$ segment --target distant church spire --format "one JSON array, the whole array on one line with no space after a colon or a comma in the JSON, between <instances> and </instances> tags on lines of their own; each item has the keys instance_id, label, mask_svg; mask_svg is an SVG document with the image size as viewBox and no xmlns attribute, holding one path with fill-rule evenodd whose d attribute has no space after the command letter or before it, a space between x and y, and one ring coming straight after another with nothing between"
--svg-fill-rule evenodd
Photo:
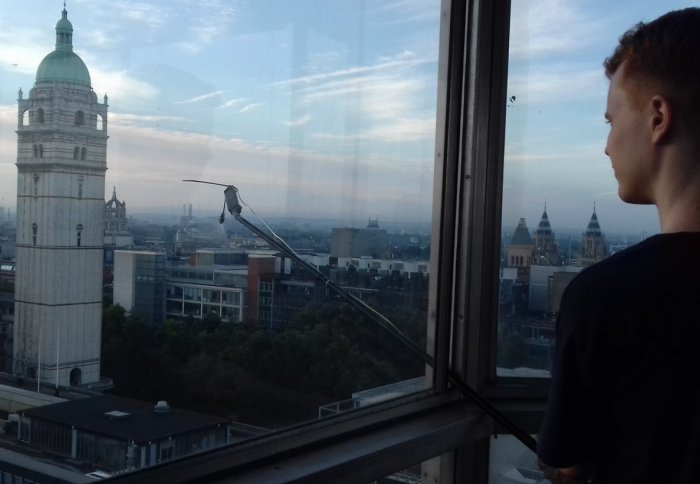
<instances>
[{"instance_id":1,"label":"distant church spire","mask_svg":"<svg viewBox=\"0 0 700 484\"><path fill-rule=\"evenodd\" d=\"M592 264L604 258L607 252L604 237L599 222L596 211L596 206L594 201L593 212L587 227L582 236L581 251L580 250L581 264L585 266Z\"/></svg>"}]
</instances>

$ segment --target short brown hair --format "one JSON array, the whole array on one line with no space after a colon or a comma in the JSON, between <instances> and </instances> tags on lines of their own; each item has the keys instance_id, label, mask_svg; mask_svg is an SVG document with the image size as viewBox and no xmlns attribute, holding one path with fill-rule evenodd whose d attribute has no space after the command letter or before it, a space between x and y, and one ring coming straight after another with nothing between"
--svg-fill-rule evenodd
<instances>
[{"instance_id":1,"label":"short brown hair","mask_svg":"<svg viewBox=\"0 0 700 484\"><path fill-rule=\"evenodd\" d=\"M660 90L659 94L666 96L692 130L700 129L700 30L700 8L687 8L682 10L672 11L648 23L641 22L623 34L613 54L604 61L605 72L609 79L624 64L624 72L625 80L633 81L639 88L652 87Z\"/></svg>"}]
</instances>

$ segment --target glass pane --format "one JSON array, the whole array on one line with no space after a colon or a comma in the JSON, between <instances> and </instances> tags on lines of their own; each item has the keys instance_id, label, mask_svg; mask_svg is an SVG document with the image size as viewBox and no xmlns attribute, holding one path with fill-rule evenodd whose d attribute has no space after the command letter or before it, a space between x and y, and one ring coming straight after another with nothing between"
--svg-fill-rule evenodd
<instances>
[{"instance_id":1,"label":"glass pane","mask_svg":"<svg viewBox=\"0 0 700 484\"><path fill-rule=\"evenodd\" d=\"M511 435L499 435L490 439L489 467L489 484L537 484L546 482L542 473L538 468L536 455Z\"/></svg>"},{"instance_id":2,"label":"glass pane","mask_svg":"<svg viewBox=\"0 0 700 484\"><path fill-rule=\"evenodd\" d=\"M369 405L425 389L425 362L349 301L362 301L388 318L424 353L426 342L433 179L440 1L367 2L363 0L239 1L70 2L64 11L30 0L20 10L4 3L0 24L6 47L0 55L0 149L8 163L0 164L0 240L9 270L2 272L1 299L2 320L12 324L0 360L26 390L48 394L43 403L66 402L27 409L13 431L30 445L77 462L78 472L137 469L298 423ZM242 209L240 222L224 205L224 189L235 185ZM68 414L97 419L100 429L65 419ZM155 428L172 416L173 424L155 435ZM284 251L291 249L313 270ZM82 391L92 397L72 401Z\"/></svg>"},{"instance_id":3,"label":"glass pane","mask_svg":"<svg viewBox=\"0 0 700 484\"><path fill-rule=\"evenodd\" d=\"M575 275L584 268L659 231L656 211L653 207L625 204L617 197L617 185L604 148L608 130L604 117L608 83L602 68L602 61L612 53L619 36L636 22L655 18L669 10L690 6L688 1L658 2L549 1L514 0L512 6L506 111L506 134L501 248L497 373L502 376L547 377L551 368L555 320L563 290Z\"/></svg>"}]
</instances>

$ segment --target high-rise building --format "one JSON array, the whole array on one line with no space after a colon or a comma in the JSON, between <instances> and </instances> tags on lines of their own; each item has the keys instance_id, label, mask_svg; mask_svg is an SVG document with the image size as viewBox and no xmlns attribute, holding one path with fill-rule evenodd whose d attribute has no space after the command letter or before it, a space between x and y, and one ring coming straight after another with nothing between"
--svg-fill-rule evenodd
<instances>
[{"instance_id":1,"label":"high-rise building","mask_svg":"<svg viewBox=\"0 0 700 484\"><path fill-rule=\"evenodd\" d=\"M57 24L55 49L44 58L38 67L34 86L25 100L21 89L18 95L17 218L16 282L13 369L16 374L62 385L90 384L100 380L100 343L101 335L104 194L106 163L107 125L107 96L101 104L92 88L89 71L80 57L73 52L73 29L65 8Z\"/></svg>"},{"instance_id":2,"label":"high-rise building","mask_svg":"<svg viewBox=\"0 0 700 484\"><path fill-rule=\"evenodd\" d=\"M165 253L161 252L122 250L116 250L114 260L114 283L113 302L122 306L127 310L140 316L149 324L155 327L161 324L165 318Z\"/></svg>"}]
</instances>

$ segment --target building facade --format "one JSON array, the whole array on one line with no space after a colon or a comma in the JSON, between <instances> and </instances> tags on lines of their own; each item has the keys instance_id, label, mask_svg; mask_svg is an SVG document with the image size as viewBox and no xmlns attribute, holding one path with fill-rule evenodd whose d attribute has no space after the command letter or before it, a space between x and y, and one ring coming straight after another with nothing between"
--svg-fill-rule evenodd
<instances>
[{"instance_id":1,"label":"building facade","mask_svg":"<svg viewBox=\"0 0 700 484\"><path fill-rule=\"evenodd\" d=\"M117 197L115 186L113 190L112 198L105 203L104 228L104 241L105 247L119 248L133 246L133 237L127 228L128 226L127 220L126 201L120 201Z\"/></svg>"},{"instance_id":2,"label":"building facade","mask_svg":"<svg viewBox=\"0 0 700 484\"><path fill-rule=\"evenodd\" d=\"M585 231L582 235L580 254L580 265L585 266L591 265L605 258L607 254L604 235L601 229L595 208L588 225Z\"/></svg>"},{"instance_id":3,"label":"building facade","mask_svg":"<svg viewBox=\"0 0 700 484\"><path fill-rule=\"evenodd\" d=\"M39 65L34 86L25 100L20 89L18 97L17 208L16 284L13 367L15 374L63 385L89 384L100 380L100 342L101 336L104 193L107 135L107 96L101 104L91 86L90 74L83 61L73 52L72 39L73 30L65 9L57 24L55 50L47 55Z\"/></svg>"},{"instance_id":4,"label":"building facade","mask_svg":"<svg viewBox=\"0 0 700 484\"><path fill-rule=\"evenodd\" d=\"M159 325L165 320L165 253L144 251L118 250L115 253L113 302L138 315L151 325Z\"/></svg>"}]
</instances>

